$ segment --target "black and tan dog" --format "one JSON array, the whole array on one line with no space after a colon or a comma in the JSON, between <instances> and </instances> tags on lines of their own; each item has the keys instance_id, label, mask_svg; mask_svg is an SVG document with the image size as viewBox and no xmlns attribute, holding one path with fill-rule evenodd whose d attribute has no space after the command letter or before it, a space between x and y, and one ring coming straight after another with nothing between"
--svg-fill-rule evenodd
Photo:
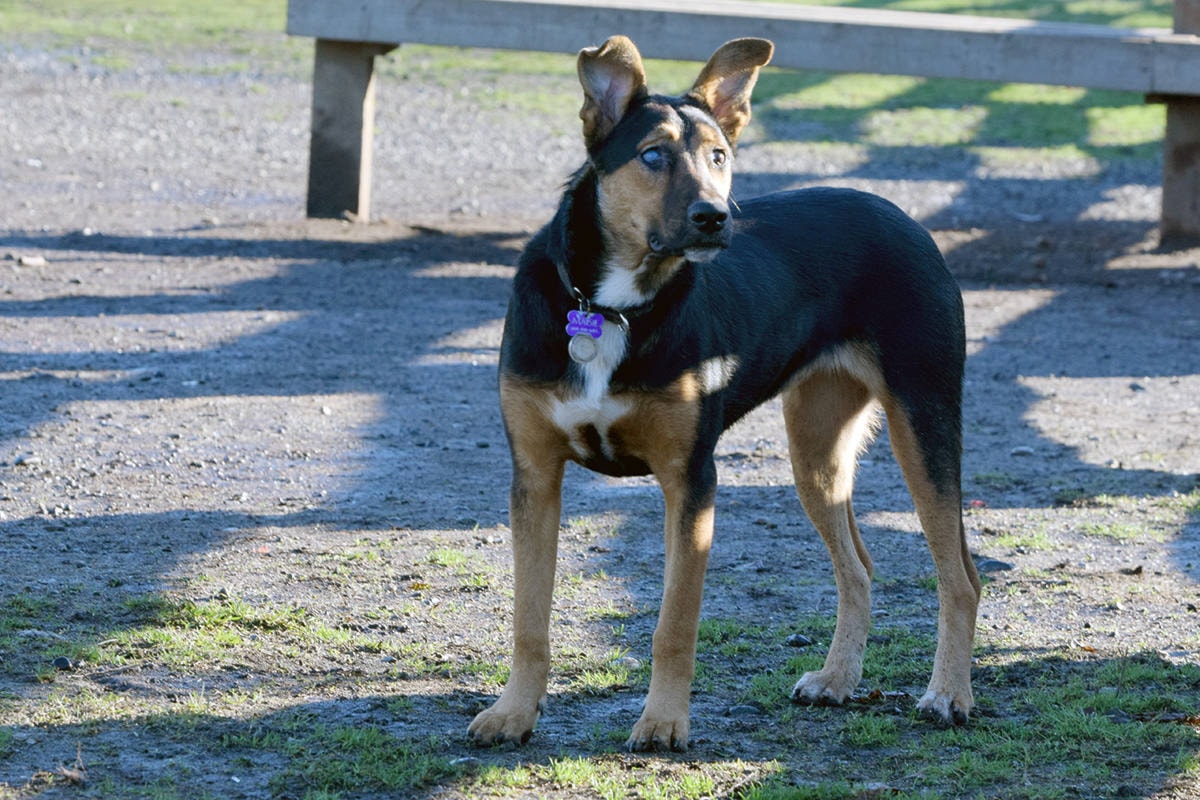
<instances>
[{"instance_id":1,"label":"black and tan dog","mask_svg":"<svg viewBox=\"0 0 1200 800\"><path fill-rule=\"evenodd\" d=\"M510 680L498 701L475 718L468 733L479 745L526 741L545 699L550 658L549 626L565 463L571 460L610 476L654 474L665 496L666 582L652 648L653 664L648 697L627 745L635 750L688 746L689 702L704 575L713 531L716 476L714 449L722 432L756 406L781 393L795 481L803 506L831 552L839 595L836 630L823 669L803 675L792 692L798 703L841 704L858 685L869 626L872 566L850 504L857 456L874 430L880 404L936 564L940 607L938 644L928 691L919 702L920 712L942 722L965 722L972 707L970 663L980 584L966 547L961 518L961 393L964 359L962 297L933 241L921 227L886 200L851 190L815 189L773 194L735 205L730 200L732 149L750 114L750 92L774 48L768 40L738 39L718 48L689 92L678 99L648 94L641 57L630 39L617 36L578 55L587 162L574 176L552 221L532 239L520 260L504 330L500 368L500 400L512 453L511 520L515 561L515 649Z\"/></svg>"}]
</instances>

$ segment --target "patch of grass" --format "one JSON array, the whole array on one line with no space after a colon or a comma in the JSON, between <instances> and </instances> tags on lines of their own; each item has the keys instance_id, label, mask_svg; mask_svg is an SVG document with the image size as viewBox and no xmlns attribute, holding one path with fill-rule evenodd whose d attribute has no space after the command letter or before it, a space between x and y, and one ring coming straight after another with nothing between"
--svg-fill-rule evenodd
<instances>
[{"instance_id":1,"label":"patch of grass","mask_svg":"<svg viewBox=\"0 0 1200 800\"><path fill-rule=\"evenodd\" d=\"M237 598L223 598L215 601L199 603L188 600L167 604L160 622L169 627L188 629L205 629L258 631L299 630L309 626L308 613L303 609L292 606L254 606Z\"/></svg>"},{"instance_id":2,"label":"patch of grass","mask_svg":"<svg viewBox=\"0 0 1200 800\"><path fill-rule=\"evenodd\" d=\"M973 481L982 488L1000 491L1011 490L1024 485L1025 481L1019 477L1007 472L993 472L973 475Z\"/></svg>"},{"instance_id":3,"label":"patch of grass","mask_svg":"<svg viewBox=\"0 0 1200 800\"><path fill-rule=\"evenodd\" d=\"M586 793L590 796L614 800L637 798L641 800L699 800L717 795L716 788L745 773L749 765L737 761L694 764L650 761L634 766L611 756L585 758L564 756L550 760L548 765L530 767L528 771L535 784L539 781L553 788Z\"/></svg>"},{"instance_id":4,"label":"patch of grass","mask_svg":"<svg viewBox=\"0 0 1200 800\"><path fill-rule=\"evenodd\" d=\"M353 628L333 627L302 608L290 605L252 604L235 597L223 597L207 601L179 600L166 595L154 594L128 600L125 604L135 618L125 627L106 638L106 646L97 650L96 661L117 665L148 659L176 669L191 669L201 664L220 665L238 661L239 653L269 651L285 657L316 648L350 654L365 652L387 657L396 671L416 675L434 675L447 669L432 643L385 639Z\"/></svg>"},{"instance_id":5,"label":"patch of grass","mask_svg":"<svg viewBox=\"0 0 1200 800\"><path fill-rule=\"evenodd\" d=\"M265 729L225 737L225 747L274 752L286 759L286 767L271 780L273 790L281 796L326 797L346 797L369 793L407 794L432 785L438 781L462 776L466 769L441 753L446 750L446 742L435 737L426 742L399 739L374 726L366 725L349 727L314 724L304 715L296 715L292 721L284 720L280 730Z\"/></svg>"},{"instance_id":6,"label":"patch of grass","mask_svg":"<svg viewBox=\"0 0 1200 800\"><path fill-rule=\"evenodd\" d=\"M585 618L591 621L604 621L621 623L634 618L637 614L633 609L619 607L610 599L599 605L591 606L584 611Z\"/></svg>"},{"instance_id":7,"label":"patch of grass","mask_svg":"<svg viewBox=\"0 0 1200 800\"><path fill-rule=\"evenodd\" d=\"M1018 552L1042 552L1054 549L1055 544L1044 527L1008 532L991 532L988 541L996 547Z\"/></svg>"},{"instance_id":8,"label":"patch of grass","mask_svg":"<svg viewBox=\"0 0 1200 800\"><path fill-rule=\"evenodd\" d=\"M470 560L470 555L460 550L449 548L439 548L431 551L427 557L428 563L441 567L452 568L460 568L466 565Z\"/></svg>"},{"instance_id":9,"label":"patch of grass","mask_svg":"<svg viewBox=\"0 0 1200 800\"><path fill-rule=\"evenodd\" d=\"M1104 538L1124 542L1147 541L1163 541L1163 534L1136 522L1121 522L1088 523L1081 525L1079 530L1086 535Z\"/></svg>"},{"instance_id":10,"label":"patch of grass","mask_svg":"<svg viewBox=\"0 0 1200 800\"><path fill-rule=\"evenodd\" d=\"M816 647L791 659L783 671L752 677L750 695L775 699L761 704L773 721L764 727L763 741L778 741L780 727L802 725L804 720L837 730L845 746L872 750L873 774L919 776L888 792L888 797L999 796L1026 799L1075 796L1064 787L1087 787L1088 796L1114 797L1119 785L1150 779L1151 775L1180 774L1200 762L1200 732L1194 724L1175 724L1179 719L1195 719L1200 679L1199 666L1171 664L1152 652L1111 659L1074 659L1056 655L1033 661L997 663L998 657L984 654L975 677L976 694L985 709L963 728L935 729L915 717L915 697L928 679L934 642L933 632L914 633L905 626L886 626L873 631L865 656L864 679L869 686L913 692L911 696L888 702L906 710L899 715L879 712L798 707L779 702L797 676L820 665L823 655ZM804 774L787 772L739 796L743 797L861 797L862 787L839 781L808 786ZM999 714L987 712L989 698L1013 697L1016 704Z\"/></svg>"},{"instance_id":11,"label":"patch of grass","mask_svg":"<svg viewBox=\"0 0 1200 800\"><path fill-rule=\"evenodd\" d=\"M94 647L78 644L64 624L66 601L47 596L23 593L11 597L0 603L0 657L6 657L8 670L31 670L36 681L45 683L53 681L57 673L50 663L57 656L65 656L75 660L95 660L97 654Z\"/></svg>"},{"instance_id":12,"label":"patch of grass","mask_svg":"<svg viewBox=\"0 0 1200 800\"><path fill-rule=\"evenodd\" d=\"M206 46L212 48L246 45L246 34L278 34L284 30L287 4L282 0L214 0L201 4L180 0L157 0L151 12L141 0L45 0L35 3L7 0L0 3L0 28L7 32L48 34L62 44L90 43L100 45L113 43L151 45L169 52L174 48Z\"/></svg>"},{"instance_id":13,"label":"patch of grass","mask_svg":"<svg viewBox=\"0 0 1200 800\"><path fill-rule=\"evenodd\" d=\"M737 795L739 800L858 800L871 796L871 790L864 786L838 780L798 785L792 784L793 776L778 776L773 779ZM891 800L913 800L920 796L901 792L888 790L884 795Z\"/></svg>"},{"instance_id":14,"label":"patch of grass","mask_svg":"<svg viewBox=\"0 0 1200 800\"><path fill-rule=\"evenodd\" d=\"M567 680L570 691L592 696L606 696L618 691L640 684L649 673L646 667L638 668L625 659L628 651L614 648L599 656L592 655L581 651L566 650L554 659L554 669Z\"/></svg>"},{"instance_id":15,"label":"patch of grass","mask_svg":"<svg viewBox=\"0 0 1200 800\"><path fill-rule=\"evenodd\" d=\"M458 674L471 676L485 685L498 688L506 685L512 668L507 660L492 660L476 659L467 662L459 667Z\"/></svg>"},{"instance_id":16,"label":"patch of grass","mask_svg":"<svg viewBox=\"0 0 1200 800\"><path fill-rule=\"evenodd\" d=\"M34 626L52 615L58 607L58 602L48 597L30 594L21 594L8 598L0 607L0 635L29 628Z\"/></svg>"},{"instance_id":17,"label":"patch of grass","mask_svg":"<svg viewBox=\"0 0 1200 800\"><path fill-rule=\"evenodd\" d=\"M717 653L725 657L734 658L754 652L761 648L772 635L771 631L763 626L750 624L736 618L704 618L700 622L698 634L698 652L708 652Z\"/></svg>"},{"instance_id":18,"label":"patch of grass","mask_svg":"<svg viewBox=\"0 0 1200 800\"><path fill-rule=\"evenodd\" d=\"M899 723L896 717L876 714L851 713L842 729L843 738L849 746L867 748L891 747L899 743Z\"/></svg>"},{"instance_id":19,"label":"patch of grass","mask_svg":"<svg viewBox=\"0 0 1200 800\"><path fill-rule=\"evenodd\" d=\"M518 789L528 786L532 780L533 774L529 766L525 764L518 764L512 767L506 767L494 764L490 764L482 767L475 775L475 785L482 787L493 787L505 789Z\"/></svg>"}]
</instances>

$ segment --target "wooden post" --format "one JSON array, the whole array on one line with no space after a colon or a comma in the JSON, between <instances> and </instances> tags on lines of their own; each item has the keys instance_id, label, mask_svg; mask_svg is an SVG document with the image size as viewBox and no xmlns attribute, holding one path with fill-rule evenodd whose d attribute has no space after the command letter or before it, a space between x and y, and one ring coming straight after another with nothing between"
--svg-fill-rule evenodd
<instances>
[{"instance_id":1,"label":"wooden post","mask_svg":"<svg viewBox=\"0 0 1200 800\"><path fill-rule=\"evenodd\" d=\"M1188 243L1200 240L1200 97L1176 97L1166 98L1167 113L1164 149L1164 166L1162 196L1161 240L1164 245ZM1179 33L1200 34L1200 0L1174 0L1174 30Z\"/></svg>"},{"instance_id":2,"label":"wooden post","mask_svg":"<svg viewBox=\"0 0 1200 800\"><path fill-rule=\"evenodd\" d=\"M374 118L374 57L392 48L376 44L317 39L314 67L307 216L326 218L349 218L366 221L370 214L372 145Z\"/></svg>"}]
</instances>

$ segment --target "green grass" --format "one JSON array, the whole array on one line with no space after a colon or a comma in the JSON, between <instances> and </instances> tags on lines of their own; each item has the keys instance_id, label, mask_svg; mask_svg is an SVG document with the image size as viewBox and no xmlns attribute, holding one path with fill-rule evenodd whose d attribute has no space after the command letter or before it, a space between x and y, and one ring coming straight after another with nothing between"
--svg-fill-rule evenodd
<instances>
[{"instance_id":1,"label":"green grass","mask_svg":"<svg viewBox=\"0 0 1200 800\"><path fill-rule=\"evenodd\" d=\"M197 47L238 50L263 37L277 38L284 29L286 17L286 0L220 0L198 3L187 0L156 0L151 4L138 0L40 0L36 4L19 0L0 0L0 32L44 35L56 45L92 44L101 47L132 44L168 51L179 47Z\"/></svg>"},{"instance_id":2,"label":"green grass","mask_svg":"<svg viewBox=\"0 0 1200 800\"><path fill-rule=\"evenodd\" d=\"M493 790L517 789L527 793L530 789L561 790L573 796L581 792L583 796L617 800L631 799L646 800L698 800L715 796L715 789L750 767L742 762L699 763L674 765L649 761L633 766L614 756L586 757L563 756L552 758L544 765L521 764L511 768L489 767L480 770L473 778L474 787Z\"/></svg>"},{"instance_id":3,"label":"green grass","mask_svg":"<svg viewBox=\"0 0 1200 800\"><path fill-rule=\"evenodd\" d=\"M1074 797L1117 797L1120 786L1151 786L1167 775L1195 774L1200 767L1200 736L1194 723L1200 691L1200 666L1171 664L1151 652L1108 658L1081 656L1078 650L1029 656L981 644L974 682L982 712L965 728L939 729L916 718L915 703L927 678L934 645L933 630L878 623L870 634L860 695L844 709L798 707L786 700L792 684L803 672L820 667L834 624L829 615L809 615L784 626L747 623L739 618L708 617L701 623L699 657L715 692L762 708L748 736L779 751L776 759L752 764L714 760L711 745L701 744L700 760L625 759L616 755L626 730L601 725L588 737L587 751L504 765L488 757L463 760L446 754L458 746L440 735L423 739L397 736L378 724L342 725L325 722L301 707L253 719L264 698L231 690L194 689L179 696L171 707L135 722L141 710L120 693L73 686L51 689L28 722L45 727L79 727L81 732L111 723L134 725L176 740L209 738L250 767L269 757L272 764L272 791L281 796L344 798L363 792L406 795L454 785L467 796L573 793L596 797L699 798L723 794L739 798L849 798L865 796L868 785L886 777L890 797ZM303 609L252 603L229 597L200 602L150 595L124 604L140 621L115 648L150 665L180 660L171 651L199 647L200 638L212 636L210 670L237 663L238 647L278 647L282 642L328 640L352 653L365 638L318 623ZM553 663L561 691L585 704L622 691L644 692L648 671L624 667L621 649L595 654L560 648ZM821 749L837 743L858 767L813 778L793 754L806 747L803 730L819 731ZM7 602L8 620L40 624L59 607L44 600L25 597ZM378 703L395 720L419 718L432 699L399 695ZM173 785L130 787L117 783L112 792L124 796L185 796L188 790ZM474 676L465 666L448 671L427 651L421 656L431 675ZM792 632L805 632L815 644L794 650L781 645ZM0 727L0 756L13 745L13 734Z\"/></svg>"},{"instance_id":4,"label":"green grass","mask_svg":"<svg viewBox=\"0 0 1200 800\"><path fill-rule=\"evenodd\" d=\"M443 754L447 743L437 738L416 742L399 739L376 726L332 726L313 722L305 714L284 715L270 726L247 732L232 732L223 737L222 746L235 751L265 751L277 754L288 765L271 780L273 790L280 796L324 797L351 797L364 792L415 792L438 781L460 776L465 771Z\"/></svg>"}]
</instances>

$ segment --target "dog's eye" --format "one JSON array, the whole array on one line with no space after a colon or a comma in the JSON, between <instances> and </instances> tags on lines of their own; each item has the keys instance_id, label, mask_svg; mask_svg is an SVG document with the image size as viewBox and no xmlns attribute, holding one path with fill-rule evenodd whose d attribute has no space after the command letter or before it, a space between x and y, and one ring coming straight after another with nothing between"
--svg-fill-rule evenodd
<instances>
[{"instance_id":1,"label":"dog's eye","mask_svg":"<svg viewBox=\"0 0 1200 800\"><path fill-rule=\"evenodd\" d=\"M728 160L728 156L725 150L717 148L713 150L711 158L712 158L712 162L715 166L720 167L724 166Z\"/></svg>"},{"instance_id":2,"label":"dog's eye","mask_svg":"<svg viewBox=\"0 0 1200 800\"><path fill-rule=\"evenodd\" d=\"M659 169L664 165L665 161L664 153L657 147L650 147L640 153L639 157L643 164L652 169Z\"/></svg>"}]
</instances>

